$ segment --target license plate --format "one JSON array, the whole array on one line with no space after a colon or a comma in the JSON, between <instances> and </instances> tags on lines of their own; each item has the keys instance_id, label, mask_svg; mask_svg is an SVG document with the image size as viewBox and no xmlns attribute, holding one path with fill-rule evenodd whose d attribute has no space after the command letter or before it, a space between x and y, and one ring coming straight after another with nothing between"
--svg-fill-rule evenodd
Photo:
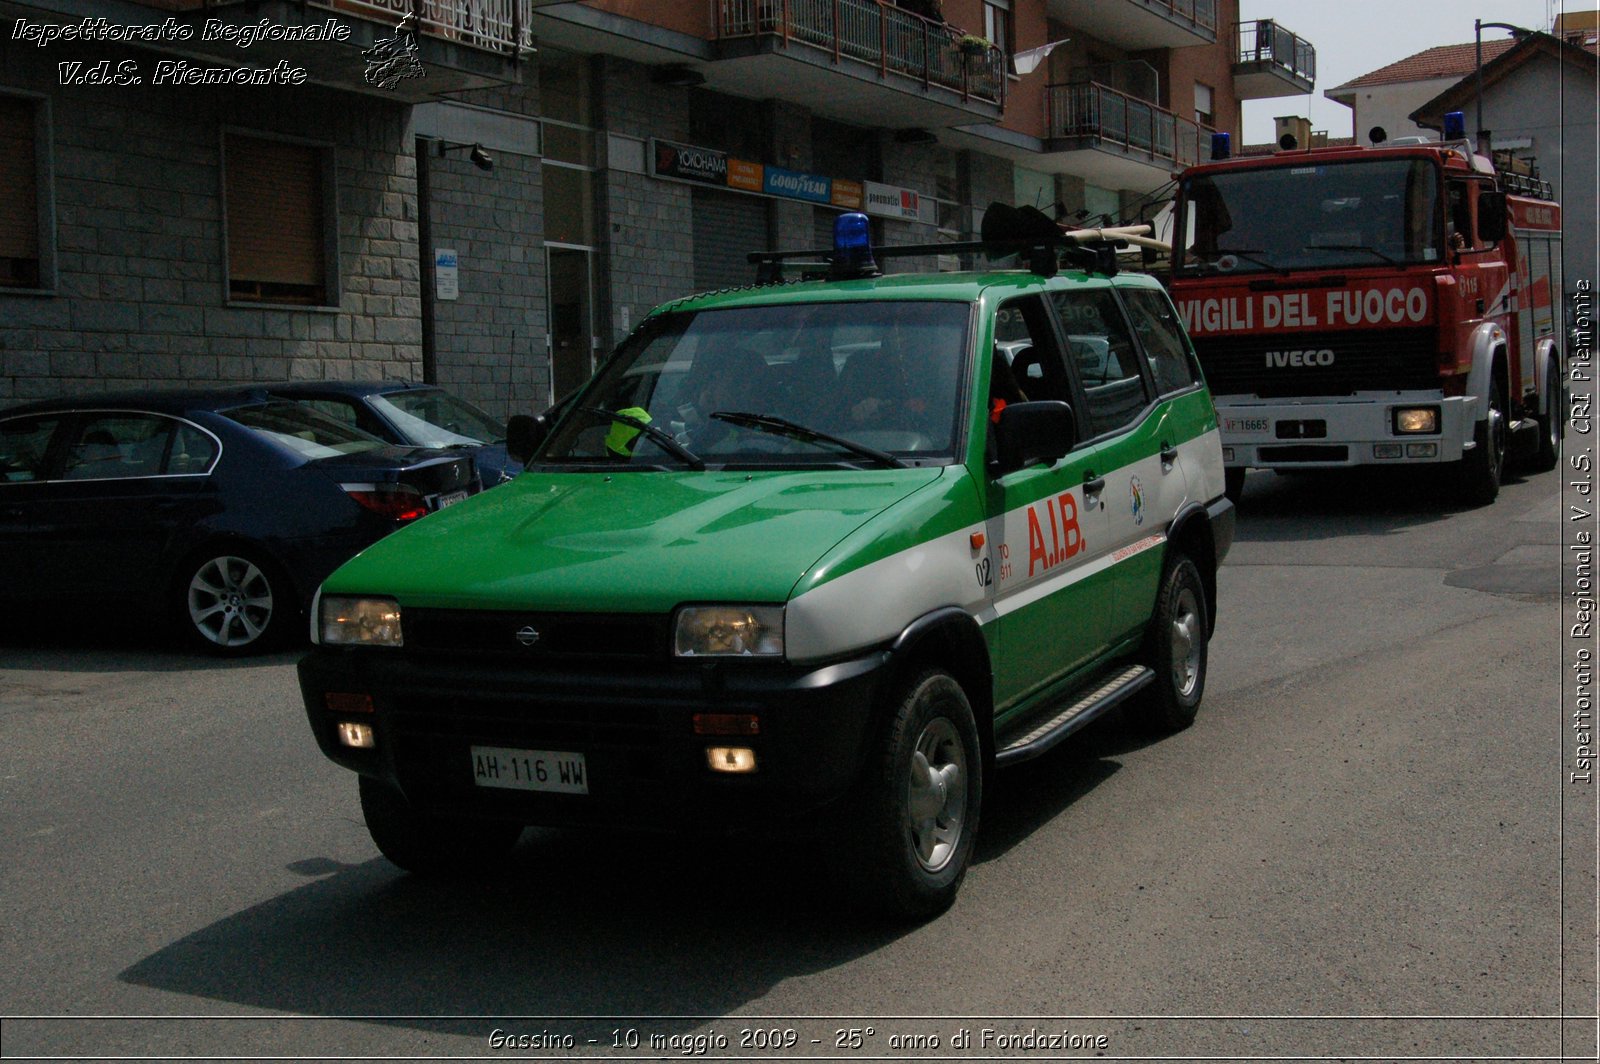
<instances>
[{"instance_id":1,"label":"license plate","mask_svg":"<svg viewBox=\"0 0 1600 1064\"><path fill-rule=\"evenodd\" d=\"M1265 418L1226 418L1224 422L1225 431L1247 433L1268 431L1269 421Z\"/></svg>"},{"instance_id":2,"label":"license plate","mask_svg":"<svg viewBox=\"0 0 1600 1064\"><path fill-rule=\"evenodd\" d=\"M471 751L474 783L482 787L580 794L588 794L588 782L585 758L582 753L472 746Z\"/></svg>"},{"instance_id":3,"label":"license plate","mask_svg":"<svg viewBox=\"0 0 1600 1064\"><path fill-rule=\"evenodd\" d=\"M435 510L439 510L464 500L468 494L466 490L460 490L437 496L435 502Z\"/></svg>"}]
</instances>

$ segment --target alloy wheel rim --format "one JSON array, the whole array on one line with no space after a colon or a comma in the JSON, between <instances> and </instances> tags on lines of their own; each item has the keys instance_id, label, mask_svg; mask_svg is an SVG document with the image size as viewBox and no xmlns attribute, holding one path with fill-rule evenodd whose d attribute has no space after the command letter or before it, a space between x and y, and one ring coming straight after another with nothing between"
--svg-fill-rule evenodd
<instances>
[{"instance_id":1,"label":"alloy wheel rim","mask_svg":"<svg viewBox=\"0 0 1600 1064\"><path fill-rule=\"evenodd\" d=\"M907 830L913 852L924 872L937 873L951 862L962 840L966 807L966 751L954 726L947 718L939 717L927 723L918 737L910 759L907 787Z\"/></svg>"},{"instance_id":2,"label":"alloy wheel rim","mask_svg":"<svg viewBox=\"0 0 1600 1064\"><path fill-rule=\"evenodd\" d=\"M269 625L273 609L273 597L270 584L262 570L247 559L234 556L218 556L200 566L190 582L187 595L189 617L196 630L211 643L224 647L244 646L259 639Z\"/></svg>"},{"instance_id":3,"label":"alloy wheel rim","mask_svg":"<svg viewBox=\"0 0 1600 1064\"><path fill-rule=\"evenodd\" d=\"M1197 685L1200 673L1200 659L1203 646L1198 602L1191 589L1184 587L1179 592L1174 609L1170 633L1171 642L1172 680L1174 689L1179 696L1186 698L1192 695Z\"/></svg>"}]
</instances>

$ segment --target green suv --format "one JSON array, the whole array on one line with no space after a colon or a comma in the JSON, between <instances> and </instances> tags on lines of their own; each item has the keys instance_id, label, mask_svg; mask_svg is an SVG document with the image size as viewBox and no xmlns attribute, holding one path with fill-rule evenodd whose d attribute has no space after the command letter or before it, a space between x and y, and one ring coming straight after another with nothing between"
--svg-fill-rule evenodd
<instances>
[{"instance_id":1,"label":"green suv","mask_svg":"<svg viewBox=\"0 0 1600 1064\"><path fill-rule=\"evenodd\" d=\"M1212 400L1169 298L1149 276L1118 273L1108 249L1047 240L1021 252L1032 268L878 276L861 216L847 216L826 278L711 293L657 308L551 422L513 419L531 458L519 477L377 543L325 580L313 615L314 648L298 673L311 725L326 756L359 774L361 805L374 842L392 862L415 872L455 870L502 856L528 825L616 823L685 830L821 825L860 902L900 917L923 918L949 907L968 866L993 770L1037 755L1119 703L1155 730L1187 726L1202 699L1218 568L1234 533Z\"/></svg>"}]
</instances>

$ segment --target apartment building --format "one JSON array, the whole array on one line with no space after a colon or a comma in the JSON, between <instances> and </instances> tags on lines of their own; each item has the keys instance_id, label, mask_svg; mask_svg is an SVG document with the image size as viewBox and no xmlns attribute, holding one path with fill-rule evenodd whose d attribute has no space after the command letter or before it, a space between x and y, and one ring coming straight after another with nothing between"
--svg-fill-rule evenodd
<instances>
[{"instance_id":1,"label":"apartment building","mask_svg":"<svg viewBox=\"0 0 1600 1064\"><path fill-rule=\"evenodd\" d=\"M0 401L133 383L390 376L435 380L500 413L539 407L576 385L653 305L700 290L750 282L747 250L824 246L840 210L867 211L881 240L938 243L972 236L992 200L1032 204L1063 218L1111 222L1149 218L1164 201L1175 171L1202 155L1213 131L1239 132L1241 100L1309 93L1315 80L1315 48L1270 19L1239 24L1237 0L262 0L90 0L0 0ZM959 257L936 255L912 268L959 268Z\"/></svg>"}]
</instances>

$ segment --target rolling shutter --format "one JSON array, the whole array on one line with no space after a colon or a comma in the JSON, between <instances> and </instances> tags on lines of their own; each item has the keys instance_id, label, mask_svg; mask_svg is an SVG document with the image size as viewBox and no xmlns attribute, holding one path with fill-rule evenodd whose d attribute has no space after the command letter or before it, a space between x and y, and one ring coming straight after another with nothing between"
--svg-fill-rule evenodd
<instances>
[{"instance_id":1,"label":"rolling shutter","mask_svg":"<svg viewBox=\"0 0 1600 1064\"><path fill-rule=\"evenodd\" d=\"M33 287L39 283L39 233L35 143L35 109L31 101L0 96L0 286Z\"/></svg>"},{"instance_id":2,"label":"rolling shutter","mask_svg":"<svg viewBox=\"0 0 1600 1064\"><path fill-rule=\"evenodd\" d=\"M321 302L327 297L324 252L325 229L322 150L316 147L229 134L226 139L226 199L230 293L232 298L276 302Z\"/></svg>"},{"instance_id":3,"label":"rolling shutter","mask_svg":"<svg viewBox=\"0 0 1600 1064\"><path fill-rule=\"evenodd\" d=\"M767 241L766 200L757 197L695 189L693 195L694 285L700 291L747 285L754 281L755 268L747 263L748 252L766 250Z\"/></svg>"}]
</instances>

